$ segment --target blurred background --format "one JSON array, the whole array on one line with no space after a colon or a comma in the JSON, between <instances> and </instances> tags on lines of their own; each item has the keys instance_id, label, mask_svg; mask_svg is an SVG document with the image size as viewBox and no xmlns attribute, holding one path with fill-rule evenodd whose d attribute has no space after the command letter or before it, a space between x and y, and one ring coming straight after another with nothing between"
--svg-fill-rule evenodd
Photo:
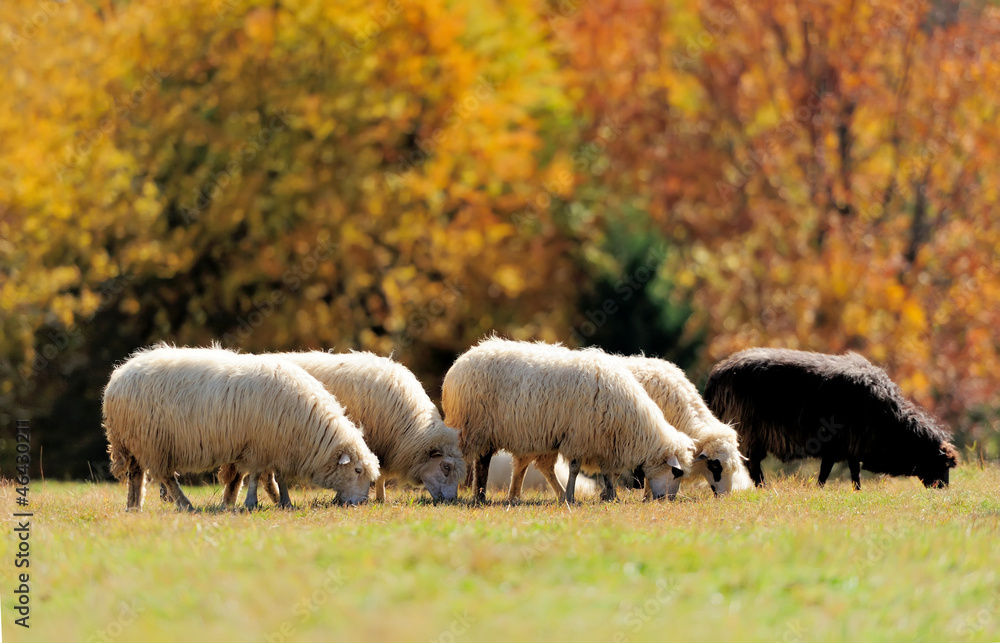
<instances>
[{"instance_id":1,"label":"blurred background","mask_svg":"<svg viewBox=\"0 0 1000 643\"><path fill-rule=\"evenodd\" d=\"M855 350L884 366L907 394L945 420L970 458L997 457L1000 419L1000 96L1000 11L989 2L600 0L471 2L416 0L322 2L306 0L3 0L0 17L0 470L12 475L14 418L31 417L35 458L49 478L106 478L106 444L100 422L101 391L116 361L157 340L202 346L214 340L247 351L323 348L390 353L417 373L435 400L444 373L456 355L488 333L662 356L679 363L700 386L715 361L740 348L762 345L835 352Z\"/></svg>"}]
</instances>

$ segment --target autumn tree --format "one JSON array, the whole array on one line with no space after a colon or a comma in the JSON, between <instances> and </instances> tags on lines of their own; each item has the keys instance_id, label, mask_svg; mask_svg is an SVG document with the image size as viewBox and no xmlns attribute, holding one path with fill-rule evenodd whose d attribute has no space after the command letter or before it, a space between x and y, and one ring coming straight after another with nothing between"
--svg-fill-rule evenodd
<instances>
[{"instance_id":1,"label":"autumn tree","mask_svg":"<svg viewBox=\"0 0 1000 643\"><path fill-rule=\"evenodd\" d=\"M4 145L0 202L3 214L3 375L1 395L42 415L66 396L87 407L78 417L89 437L87 457L100 457L99 397L112 363L130 348L164 338L184 345L214 341L248 350L316 348L365 349L394 355L427 377L430 389L443 370L440 363L496 327L516 334L554 339L575 305L584 230L571 231L566 203L575 183L567 159L575 137L558 67L545 44L546 31L530 1L468 7L434 0L400 3L225 2L186 0L165 10L153 2L58 6L42 25L9 43L3 85L17 89L0 100ZM31 7L26 3L4 4L4 17L14 28Z\"/></svg>"},{"instance_id":2,"label":"autumn tree","mask_svg":"<svg viewBox=\"0 0 1000 643\"><path fill-rule=\"evenodd\" d=\"M104 459L99 419L100 391L115 361L156 340L267 350L321 347L389 352L416 370L433 396L452 357L488 332L667 354L701 375L717 358L749 345L777 345L833 352L854 349L883 364L904 389L972 440L989 436L999 419L1000 221L992 213L1000 185L998 113L1000 14L987 3L742 0L522 0L466 4L436 0L318 3L301 0L182 0L166 8L149 0L33 3L19 0L0 4L0 138L0 425L23 413L42 423L46 459L75 476Z\"/></svg>"},{"instance_id":3,"label":"autumn tree","mask_svg":"<svg viewBox=\"0 0 1000 643\"><path fill-rule=\"evenodd\" d=\"M727 2L678 3L626 2L588 3L568 12L558 29L577 92L586 98L578 108L594 128L613 121L627 134L607 146L609 181L645 207L665 235L684 248L665 268L695 300L692 328L707 327L709 343L704 366L734 350L755 345L777 345L832 352L854 349L885 365L907 393L944 415L957 428L982 437L1000 403L993 375L998 365L998 219L989 215L1000 180L996 154L998 13L988 6L915 3L775 2Z\"/></svg>"}]
</instances>

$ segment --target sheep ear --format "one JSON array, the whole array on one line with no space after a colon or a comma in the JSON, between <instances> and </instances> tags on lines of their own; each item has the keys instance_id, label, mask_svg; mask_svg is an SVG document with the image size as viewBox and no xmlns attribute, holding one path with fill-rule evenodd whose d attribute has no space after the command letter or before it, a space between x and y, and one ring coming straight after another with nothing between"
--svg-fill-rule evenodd
<instances>
[{"instance_id":1,"label":"sheep ear","mask_svg":"<svg viewBox=\"0 0 1000 643\"><path fill-rule=\"evenodd\" d=\"M680 469L682 468L680 463L675 455L671 455L667 460L666 463L673 468Z\"/></svg>"},{"instance_id":2,"label":"sheep ear","mask_svg":"<svg viewBox=\"0 0 1000 643\"><path fill-rule=\"evenodd\" d=\"M349 454L345 453L341 454L338 464L340 465L349 464L351 460Z\"/></svg>"},{"instance_id":3,"label":"sheep ear","mask_svg":"<svg viewBox=\"0 0 1000 643\"><path fill-rule=\"evenodd\" d=\"M694 461L703 461L708 459L707 455L703 452L699 454L694 458Z\"/></svg>"}]
</instances>

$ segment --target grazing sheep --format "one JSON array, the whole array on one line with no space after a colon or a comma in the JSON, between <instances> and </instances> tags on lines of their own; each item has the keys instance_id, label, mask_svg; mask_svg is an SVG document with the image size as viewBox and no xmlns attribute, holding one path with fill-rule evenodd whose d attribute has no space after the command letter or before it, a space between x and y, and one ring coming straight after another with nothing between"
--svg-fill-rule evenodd
<instances>
[{"instance_id":1,"label":"grazing sheep","mask_svg":"<svg viewBox=\"0 0 1000 643\"><path fill-rule=\"evenodd\" d=\"M260 474L248 481L245 509L252 510L258 507L257 494L258 479L263 485L265 490L275 505L288 507L290 503L281 499L287 497L287 487L283 492L277 483L273 472L269 471ZM222 502L222 508L230 508L234 505L246 475L239 472L235 464L229 463L220 468L218 476L224 487ZM163 502L174 502L165 485L160 484L160 497Z\"/></svg>"},{"instance_id":2,"label":"grazing sheep","mask_svg":"<svg viewBox=\"0 0 1000 643\"><path fill-rule=\"evenodd\" d=\"M752 485L738 445L738 436L735 430L715 417L694 385L680 368L666 360L641 356L630 356L620 358L633 375L663 412L666 420L676 428L694 440L696 450L695 465L692 473L701 473L716 495L749 489Z\"/></svg>"},{"instance_id":3,"label":"grazing sheep","mask_svg":"<svg viewBox=\"0 0 1000 643\"><path fill-rule=\"evenodd\" d=\"M669 480L691 469L694 446L692 440L674 429L631 374L613 358L596 349L573 351L563 346L488 338L459 357L445 376L442 398L447 423L459 429L461 451L475 463L475 489L477 501L484 502L491 455L505 449L524 462L541 458L545 466L540 468L544 473L561 453L570 463L564 500L574 503L576 479L582 469L616 472L641 466L649 479L652 497L665 497ZM552 475L547 480L562 500L562 486ZM519 471L514 471L511 488L520 488Z\"/></svg>"},{"instance_id":4,"label":"grazing sheep","mask_svg":"<svg viewBox=\"0 0 1000 643\"><path fill-rule=\"evenodd\" d=\"M103 421L108 439L112 473L119 479L128 479L128 509L142 509L145 472L164 485L179 509L193 509L177 483L175 472L203 472L231 462L252 474L274 469L278 474L283 504L289 504L285 482L294 478L337 491L339 501L352 504L366 499L371 481L379 476L378 461L365 444L360 431L344 416L342 408L322 385L297 365L272 358L244 355L217 348L179 348L159 344L150 349L139 351L113 372L103 397Z\"/></svg>"},{"instance_id":5,"label":"grazing sheep","mask_svg":"<svg viewBox=\"0 0 1000 643\"><path fill-rule=\"evenodd\" d=\"M509 488L512 470L513 457L507 451L500 451L492 458L489 469L490 490L502 490L506 492ZM575 492L577 499L588 497L596 497L599 492L598 486L593 477L581 473L577 478ZM539 470L527 470L523 483L524 489L543 490L551 487ZM555 474L560 483L560 487L564 489L569 476L569 463L560 455L555 466ZM471 482L464 485L471 488Z\"/></svg>"},{"instance_id":6,"label":"grazing sheep","mask_svg":"<svg viewBox=\"0 0 1000 643\"><path fill-rule=\"evenodd\" d=\"M689 436L694 441L696 453L692 474L702 474L716 495L749 489L752 485L738 447L738 437L736 431L716 418L708 408L698 391L680 368L666 360L641 356L618 356L618 360L629 370L661 410L666 420L680 432ZM668 495L675 496L683 478L675 478L668 487ZM514 470L528 465L515 460ZM605 485L613 484L613 478L605 481Z\"/></svg>"},{"instance_id":7,"label":"grazing sheep","mask_svg":"<svg viewBox=\"0 0 1000 643\"><path fill-rule=\"evenodd\" d=\"M251 511L257 507L257 492L258 482L262 483L267 494L276 505L281 505L280 492L273 471L267 471L256 476L247 476L239 471L235 464L229 463L219 469L218 477L224 488L222 504L223 507L233 507L238 497L244 478L248 480L245 508ZM165 487L161 486L161 496L166 493Z\"/></svg>"},{"instance_id":8,"label":"grazing sheep","mask_svg":"<svg viewBox=\"0 0 1000 643\"><path fill-rule=\"evenodd\" d=\"M536 458L511 456L508 495L508 502L514 503L519 501L530 463L534 462L538 473L542 475L549 487L562 500L565 495L565 485L569 477L569 462L561 454L556 458L546 454ZM577 475L575 486L575 495L587 497L597 495L599 491L601 499L605 501L615 500L616 495L611 478L597 472L593 475ZM668 498L674 499L675 495L669 494L673 484L672 479L668 484Z\"/></svg>"},{"instance_id":9,"label":"grazing sheep","mask_svg":"<svg viewBox=\"0 0 1000 643\"><path fill-rule=\"evenodd\" d=\"M734 424L749 464L751 478L759 486L763 484L761 462L769 451L784 462L805 457L822 458L818 484L824 485L835 462L847 459L855 489L860 489L860 469L892 475L916 475L928 488L948 485L949 469L957 465L957 452L949 441L950 435L927 413L906 398L886 373L858 354L831 355L793 350L757 348L736 353L714 367L706 388L706 399L711 409L721 420Z\"/></svg>"},{"instance_id":10,"label":"grazing sheep","mask_svg":"<svg viewBox=\"0 0 1000 643\"><path fill-rule=\"evenodd\" d=\"M310 352L277 354L272 357L295 363L321 382L343 405L349 418L362 427L366 444L379 459L381 475L375 483L376 499L385 500L385 481L398 478L415 485L423 485L435 500L455 500L459 482L464 479L466 466L459 449L457 432L445 425L436 407L411 371L398 362L367 352L338 353ZM220 472L220 479L227 484L226 493L234 498L240 486L234 468L224 467Z\"/></svg>"}]
</instances>

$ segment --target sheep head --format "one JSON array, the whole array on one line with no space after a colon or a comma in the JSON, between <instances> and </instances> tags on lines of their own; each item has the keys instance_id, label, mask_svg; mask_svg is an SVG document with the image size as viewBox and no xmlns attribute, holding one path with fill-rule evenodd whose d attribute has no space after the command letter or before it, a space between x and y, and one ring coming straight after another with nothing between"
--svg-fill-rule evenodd
<instances>
[{"instance_id":1,"label":"sheep head","mask_svg":"<svg viewBox=\"0 0 1000 643\"><path fill-rule=\"evenodd\" d=\"M325 488L337 491L337 502L349 505L359 504L367 500L371 483L378 478L379 468L377 463L369 462L353 449L348 448L340 451L322 468L314 483Z\"/></svg>"}]
</instances>

